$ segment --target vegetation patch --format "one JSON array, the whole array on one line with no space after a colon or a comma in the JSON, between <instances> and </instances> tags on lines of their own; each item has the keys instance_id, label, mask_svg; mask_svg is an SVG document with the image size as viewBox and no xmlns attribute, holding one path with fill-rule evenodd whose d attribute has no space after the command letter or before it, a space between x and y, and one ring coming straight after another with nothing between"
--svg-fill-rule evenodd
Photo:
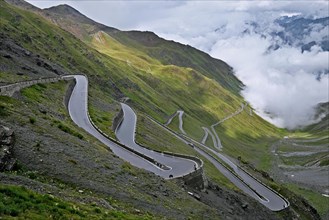
<instances>
[{"instance_id":1,"label":"vegetation patch","mask_svg":"<svg viewBox=\"0 0 329 220\"><path fill-rule=\"evenodd\" d=\"M137 174L135 169L134 168L129 162L125 161L121 166L123 174L124 173L128 173L134 176L138 175Z\"/></svg>"},{"instance_id":2,"label":"vegetation patch","mask_svg":"<svg viewBox=\"0 0 329 220\"><path fill-rule=\"evenodd\" d=\"M143 215L143 216L126 213L114 210L108 210L101 208L78 204L64 201L53 196L45 194L46 195L39 194L19 186L12 186L0 184L0 218L7 219L79 219L147 219L151 219L151 217L147 215Z\"/></svg>"},{"instance_id":3,"label":"vegetation patch","mask_svg":"<svg viewBox=\"0 0 329 220\"><path fill-rule=\"evenodd\" d=\"M319 166L329 166L329 158L324 158L326 159L321 160L319 164Z\"/></svg>"},{"instance_id":4,"label":"vegetation patch","mask_svg":"<svg viewBox=\"0 0 329 220\"><path fill-rule=\"evenodd\" d=\"M57 126L59 129L66 133L68 133L79 138L79 139L83 139L84 138L83 135L78 132L76 132L76 131L72 129L68 126L61 122L59 122L59 124Z\"/></svg>"},{"instance_id":5,"label":"vegetation patch","mask_svg":"<svg viewBox=\"0 0 329 220\"><path fill-rule=\"evenodd\" d=\"M5 106L4 105L0 105L0 116L7 116L8 114L8 112Z\"/></svg>"},{"instance_id":6,"label":"vegetation patch","mask_svg":"<svg viewBox=\"0 0 329 220\"><path fill-rule=\"evenodd\" d=\"M327 197L322 196L320 193L298 186L294 184L286 184L285 186L290 190L298 195L302 195L312 206L314 206L320 215L320 216L324 216L329 214L329 205L328 207L329 202L329 198ZM295 201L293 200L289 201L292 203Z\"/></svg>"},{"instance_id":7,"label":"vegetation patch","mask_svg":"<svg viewBox=\"0 0 329 220\"><path fill-rule=\"evenodd\" d=\"M45 90L46 86L41 84L35 84L37 85L33 85L27 89L23 89L22 92L23 95L30 100L33 101L41 102L41 100L47 98L46 96L40 96L41 93Z\"/></svg>"},{"instance_id":8,"label":"vegetation patch","mask_svg":"<svg viewBox=\"0 0 329 220\"><path fill-rule=\"evenodd\" d=\"M29 120L30 123L33 124L36 122L36 118L34 117L30 117Z\"/></svg>"}]
</instances>

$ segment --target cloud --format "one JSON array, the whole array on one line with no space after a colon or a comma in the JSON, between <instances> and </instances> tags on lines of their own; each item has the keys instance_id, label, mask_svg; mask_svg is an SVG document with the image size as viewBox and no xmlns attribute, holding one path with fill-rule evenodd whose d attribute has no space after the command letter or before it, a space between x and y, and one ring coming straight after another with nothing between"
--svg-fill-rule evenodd
<instances>
[{"instance_id":1,"label":"cloud","mask_svg":"<svg viewBox=\"0 0 329 220\"><path fill-rule=\"evenodd\" d=\"M328 75L321 75L318 79L316 74L328 69L328 52L324 52L317 46L312 47L311 51L302 53L300 48L282 45L280 49L266 53L266 52L273 42L270 38L266 38L260 34L256 33L242 35L233 35L224 39L219 39L211 48L209 52L212 56L223 59L235 68L237 77L242 80L246 88L242 93L246 100L251 103L262 117L280 127L294 128L315 122L313 117L314 113L314 106L321 102L328 102L328 98L329 80Z\"/></svg>"}]
</instances>

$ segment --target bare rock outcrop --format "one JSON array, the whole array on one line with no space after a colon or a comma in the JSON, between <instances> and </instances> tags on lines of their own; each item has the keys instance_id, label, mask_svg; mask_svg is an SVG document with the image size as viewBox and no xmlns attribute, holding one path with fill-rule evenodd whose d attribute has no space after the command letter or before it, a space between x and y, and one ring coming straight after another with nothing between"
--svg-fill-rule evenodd
<instances>
[{"instance_id":1,"label":"bare rock outcrop","mask_svg":"<svg viewBox=\"0 0 329 220\"><path fill-rule=\"evenodd\" d=\"M10 129L7 127L0 125L0 172L8 170L11 170L14 166L16 162L16 160L13 156L13 149L15 140L14 131Z\"/></svg>"}]
</instances>

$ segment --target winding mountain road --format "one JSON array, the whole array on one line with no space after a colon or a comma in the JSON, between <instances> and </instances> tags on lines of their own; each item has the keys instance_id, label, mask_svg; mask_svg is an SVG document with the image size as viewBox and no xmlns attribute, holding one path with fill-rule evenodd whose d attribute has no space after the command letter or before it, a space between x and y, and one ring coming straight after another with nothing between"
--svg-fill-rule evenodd
<instances>
[{"instance_id":1,"label":"winding mountain road","mask_svg":"<svg viewBox=\"0 0 329 220\"><path fill-rule=\"evenodd\" d=\"M206 127L202 127L203 131L204 129L205 134L201 142L201 143L205 144L208 137L210 135L212 139L214 146L215 147L217 146L216 142L217 143L215 135L207 128Z\"/></svg>"},{"instance_id":2,"label":"winding mountain road","mask_svg":"<svg viewBox=\"0 0 329 220\"><path fill-rule=\"evenodd\" d=\"M167 126L172 122L173 118L175 118L178 114L179 122L179 128L182 133L186 135L186 133L183 128L183 117L184 111L180 110L177 111L171 116L165 124Z\"/></svg>"},{"instance_id":3,"label":"winding mountain road","mask_svg":"<svg viewBox=\"0 0 329 220\"><path fill-rule=\"evenodd\" d=\"M168 155L143 148L135 143L135 138L136 116L132 109L127 104L121 104L124 112L124 117L122 122L116 131L116 135L120 142L133 150L126 149L106 137L95 128L89 119L87 103L88 101L88 81L86 77L81 75L67 76L68 77L74 77L76 81L76 84L71 95L68 106L70 116L77 125L99 140L111 149L113 153L135 166L152 172L164 178L174 178L183 176L194 171L199 165L195 161L179 157ZM135 151L155 160L157 162L153 163L134 153ZM157 166L156 164L160 164L162 166Z\"/></svg>"},{"instance_id":4,"label":"winding mountain road","mask_svg":"<svg viewBox=\"0 0 329 220\"><path fill-rule=\"evenodd\" d=\"M121 103L121 106L124 113L124 117L122 122L116 131L116 135L119 141L123 144L130 147L146 156L150 157L154 159L160 163L165 165L171 169L167 170L161 170L161 176L168 178L170 174L174 177L182 176L182 175L193 172L195 168L198 168L199 164L192 160L174 156L170 156L165 154L153 151L145 148L135 143L135 138L137 117L135 113L127 104Z\"/></svg>"},{"instance_id":5,"label":"winding mountain road","mask_svg":"<svg viewBox=\"0 0 329 220\"><path fill-rule=\"evenodd\" d=\"M111 140L104 134L96 128L91 121L88 112L88 81L86 77L81 75L72 75L43 80L45 79L36 80L27 84L23 82L0 87L1 89L6 88L5 92L9 91L10 86L15 86L10 90L17 91L16 86L20 85L21 88L32 85L36 83L43 83L74 78L76 80L76 84L73 90L68 104L68 108L71 119L79 126L110 148L116 155L125 160L130 162L134 166L147 170L165 178L173 178L183 176L193 171L201 165L193 160L161 153L146 149L135 143L136 115L128 105L121 103L124 114L123 123L116 129L116 134L121 143L117 143ZM196 141L183 134L178 134L167 127L148 116L148 118L170 133L178 138L186 144L192 145L195 150L205 157L222 173L238 187L246 193L260 202L271 210L275 211L279 211L289 206L289 202L277 193L258 181L235 164L228 158L222 154L208 147L204 144ZM234 173L219 161L216 157L218 157L234 170ZM11 96L12 92L3 94Z\"/></svg>"},{"instance_id":6,"label":"winding mountain road","mask_svg":"<svg viewBox=\"0 0 329 220\"><path fill-rule=\"evenodd\" d=\"M178 134L167 127L150 118L151 120L155 122L160 126L168 131L185 143L190 144L192 143L195 150L206 158L226 177L235 185L247 194L257 200L272 211L279 211L286 208L290 205L289 202L276 192L260 182L242 169L234 163L226 156L208 147L203 143L201 143L185 135ZM226 120L242 112L243 108L242 106L241 109L229 116L224 119ZM217 159L220 159L232 169L234 173L231 171L221 162ZM211 134L210 130L203 129ZM213 154L207 153L209 152Z\"/></svg>"},{"instance_id":7,"label":"winding mountain road","mask_svg":"<svg viewBox=\"0 0 329 220\"><path fill-rule=\"evenodd\" d=\"M230 115L229 115L221 120L210 126L211 130L211 131L208 129L204 127L201 128L205 131L205 135L201 142L201 143L205 144L206 140L208 136L207 134L209 133L212 137L214 147L220 150L221 150L223 146L222 147L221 141L215 129L215 126L220 125L218 124L222 123L227 120L241 113L244 109L246 105L242 103L240 109Z\"/></svg>"},{"instance_id":8,"label":"winding mountain road","mask_svg":"<svg viewBox=\"0 0 329 220\"><path fill-rule=\"evenodd\" d=\"M209 134L209 129L205 127L202 127L202 128L204 131L204 135L202 139L201 143L205 144Z\"/></svg>"},{"instance_id":9,"label":"winding mountain road","mask_svg":"<svg viewBox=\"0 0 329 220\"><path fill-rule=\"evenodd\" d=\"M195 149L213 163L229 180L246 193L256 199L261 203L270 209L274 211L278 211L283 209L289 206L289 204L282 196L278 195L278 193L274 191L257 180L234 163L226 156L210 148L205 145L194 140L190 138L186 137L193 143L197 144L203 147L206 150L200 149L202 148L195 147ZM214 155L219 158L223 161L230 167L231 167L239 178L239 180L234 174L234 178L230 173L227 173L227 168L223 167L221 163L213 156L206 152L208 151Z\"/></svg>"}]
</instances>

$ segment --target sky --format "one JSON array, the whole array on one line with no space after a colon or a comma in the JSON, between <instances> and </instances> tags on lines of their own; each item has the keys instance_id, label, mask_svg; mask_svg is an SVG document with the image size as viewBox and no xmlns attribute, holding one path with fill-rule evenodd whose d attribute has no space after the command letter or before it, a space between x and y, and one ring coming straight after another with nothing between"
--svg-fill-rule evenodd
<instances>
[{"instance_id":1,"label":"sky","mask_svg":"<svg viewBox=\"0 0 329 220\"><path fill-rule=\"evenodd\" d=\"M319 18L329 16L329 1L287 1L283 0L271 1L262 1L256 0L240 1L131 1L50 1L38 0L29 2L42 8L60 4L68 4L94 20L112 27L124 30L145 30L152 31L164 38L193 46L208 53L214 57L223 60L233 67L236 75L246 86L242 93L245 98L256 110L260 116L280 127L294 128L315 122L314 116L314 107L321 102L328 102L329 78L328 74L314 75L324 70L328 70L329 54L318 47L312 47L311 51L302 53L297 44L285 45L279 39L270 37L270 32L283 30L273 21L281 16L290 16L297 15L310 18ZM303 37L299 42L306 43L329 35L329 27L323 28L315 26L308 36ZM276 43L282 46L277 50L269 51L268 48ZM253 28L254 22L257 22L257 29ZM243 34L245 30L249 31Z\"/></svg>"}]
</instances>

